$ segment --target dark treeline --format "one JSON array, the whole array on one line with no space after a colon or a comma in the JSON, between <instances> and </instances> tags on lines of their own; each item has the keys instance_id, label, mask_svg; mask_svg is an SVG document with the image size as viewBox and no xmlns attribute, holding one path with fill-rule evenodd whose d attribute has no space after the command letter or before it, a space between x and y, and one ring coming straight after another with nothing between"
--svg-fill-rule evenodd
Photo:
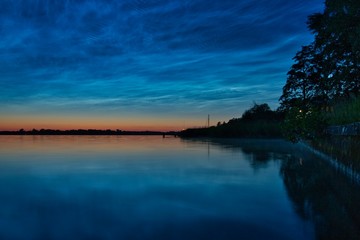
<instances>
[{"instance_id":1,"label":"dark treeline","mask_svg":"<svg viewBox=\"0 0 360 240\"><path fill-rule=\"evenodd\" d=\"M288 77L281 96L279 110L271 111L266 104L257 105L245 112L241 118L231 120L227 123L210 128L188 129L180 133L184 136L227 137L258 137L279 136L283 135L290 140L295 142L301 139L314 139L325 136L327 126L332 125L360 122L360 0L326 0L324 12L310 15L307 22L309 30L314 34L314 41L300 50L294 57L294 63L288 73Z\"/></svg>"},{"instance_id":2,"label":"dark treeline","mask_svg":"<svg viewBox=\"0 0 360 240\"><path fill-rule=\"evenodd\" d=\"M109 129L105 130L89 129L63 130L44 129L38 130L34 129L29 131L23 130L25 129L21 129L18 131L0 131L0 135L172 135L176 136L177 132L172 131L168 132L154 131L123 131L118 129L116 130L111 130Z\"/></svg>"},{"instance_id":3,"label":"dark treeline","mask_svg":"<svg viewBox=\"0 0 360 240\"><path fill-rule=\"evenodd\" d=\"M331 117L335 115L334 110L339 109L336 106L338 102L350 102L359 108L360 76L360 0L326 0L324 12L310 15L307 22L309 30L314 34L314 40L311 44L304 46L294 57L295 62L288 73L287 81L283 89L283 93L280 99L281 109L287 112L284 127L287 137L294 141L304 138L313 138L323 134L325 127L332 121ZM348 115L354 115L350 111ZM360 109L354 109L351 111L356 111Z\"/></svg>"},{"instance_id":4,"label":"dark treeline","mask_svg":"<svg viewBox=\"0 0 360 240\"><path fill-rule=\"evenodd\" d=\"M226 123L219 123L215 126L207 128L197 128L187 129L181 132L180 131L180 136L187 137L266 137L272 138L275 137L282 137L281 124L283 120L284 116L282 112L278 111L272 111L268 105L269 104L254 104L254 106L244 112L241 118L234 118L230 120Z\"/></svg>"}]
</instances>

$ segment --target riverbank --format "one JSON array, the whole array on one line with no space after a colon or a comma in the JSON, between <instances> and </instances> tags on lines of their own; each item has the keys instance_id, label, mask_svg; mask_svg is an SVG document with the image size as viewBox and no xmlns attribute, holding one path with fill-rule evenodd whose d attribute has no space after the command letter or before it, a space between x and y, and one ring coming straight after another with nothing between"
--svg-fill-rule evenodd
<instances>
[{"instance_id":1,"label":"riverbank","mask_svg":"<svg viewBox=\"0 0 360 240\"><path fill-rule=\"evenodd\" d=\"M339 171L340 171L359 184L360 184L360 122L355 122L349 124L330 126L326 129L326 137L321 138L312 140L307 142L306 145L312 149L314 153L320 156L327 161Z\"/></svg>"},{"instance_id":2,"label":"riverbank","mask_svg":"<svg viewBox=\"0 0 360 240\"><path fill-rule=\"evenodd\" d=\"M331 137L310 141L303 141L299 143L324 160L335 169L339 172L348 177L350 180L360 186L360 148L359 150L360 142L360 137L348 136L329 136Z\"/></svg>"},{"instance_id":3,"label":"riverbank","mask_svg":"<svg viewBox=\"0 0 360 240\"><path fill-rule=\"evenodd\" d=\"M234 120L221 125L207 128L193 128L184 130L179 133L179 136L184 137L202 137L225 138L277 138L282 137L281 126L279 122L273 121L252 121Z\"/></svg>"}]
</instances>

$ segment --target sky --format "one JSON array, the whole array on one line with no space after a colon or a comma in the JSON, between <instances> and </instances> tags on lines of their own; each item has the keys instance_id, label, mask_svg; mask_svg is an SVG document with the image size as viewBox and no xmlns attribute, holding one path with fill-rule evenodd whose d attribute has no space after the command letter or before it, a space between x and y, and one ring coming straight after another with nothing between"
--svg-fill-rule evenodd
<instances>
[{"instance_id":1,"label":"sky","mask_svg":"<svg viewBox=\"0 0 360 240\"><path fill-rule=\"evenodd\" d=\"M179 130L190 127L198 127L206 125L209 113L212 125L240 116L255 103L268 103L272 109L278 108L278 100L286 80L286 74L293 62L292 58L301 47L310 43L314 38L306 28L307 15L323 11L324 5L322 0L172 0L0 0L0 130L37 129L45 128L60 129L73 129L84 128L138 130Z\"/></svg>"}]
</instances>

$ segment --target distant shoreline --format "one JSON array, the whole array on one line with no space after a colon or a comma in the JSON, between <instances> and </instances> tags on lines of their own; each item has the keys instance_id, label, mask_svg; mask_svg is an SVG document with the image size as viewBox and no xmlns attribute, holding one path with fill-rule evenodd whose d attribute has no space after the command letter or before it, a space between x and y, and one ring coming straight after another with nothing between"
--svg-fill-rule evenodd
<instances>
[{"instance_id":1,"label":"distant shoreline","mask_svg":"<svg viewBox=\"0 0 360 240\"><path fill-rule=\"evenodd\" d=\"M70 130L55 130L49 129L33 130L27 131L22 129L18 131L0 131L0 135L161 135L165 135L178 136L180 132L172 131L163 132L161 131L132 131L112 130L100 130L92 129L84 130L86 129Z\"/></svg>"}]
</instances>

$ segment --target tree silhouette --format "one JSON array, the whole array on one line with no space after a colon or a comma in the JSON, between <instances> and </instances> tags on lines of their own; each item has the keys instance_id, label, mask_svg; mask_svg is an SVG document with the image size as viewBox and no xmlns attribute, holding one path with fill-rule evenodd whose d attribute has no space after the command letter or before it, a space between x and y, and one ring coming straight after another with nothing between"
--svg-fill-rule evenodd
<instances>
[{"instance_id":1,"label":"tree silhouette","mask_svg":"<svg viewBox=\"0 0 360 240\"><path fill-rule=\"evenodd\" d=\"M355 0L327 0L325 3L325 9L324 13L311 15L308 20L308 27L315 35L315 46L322 58L322 63L326 73L324 76L325 80L331 82L332 92L329 93L331 98L347 97L351 94L358 94L360 90L360 2Z\"/></svg>"},{"instance_id":2,"label":"tree silhouette","mask_svg":"<svg viewBox=\"0 0 360 240\"><path fill-rule=\"evenodd\" d=\"M270 109L269 105L265 103L263 104L258 104L254 103L254 106L251 108L245 111L242 116L242 120L273 120L275 116L274 117L274 112Z\"/></svg>"},{"instance_id":3,"label":"tree silhouette","mask_svg":"<svg viewBox=\"0 0 360 240\"><path fill-rule=\"evenodd\" d=\"M324 12L311 15L308 18L308 27L315 36L315 40L312 44L305 46L298 52L294 58L294 63L288 73L287 81L283 89L283 93L279 100L281 105L280 109L286 111L288 116L286 121L289 125L287 129L291 129L294 124L299 124L299 116L302 113L307 115L301 118L305 121L308 119L314 120L313 116L322 121L320 112L337 102L340 99L346 99L360 94L360 1L356 0L326 0ZM314 136L313 133L305 133L304 135ZM300 125L308 126L310 124L305 123ZM299 129L300 132L304 133L303 129Z\"/></svg>"},{"instance_id":4,"label":"tree silhouette","mask_svg":"<svg viewBox=\"0 0 360 240\"><path fill-rule=\"evenodd\" d=\"M303 46L301 51L298 52L294 58L295 62L288 73L288 78L286 83L283 89L283 93L280 98L280 102L283 108L287 110L293 107L301 107L304 109L310 108L312 101L317 97L319 86L321 83L321 67L319 63L319 58L313 45Z\"/></svg>"}]
</instances>

